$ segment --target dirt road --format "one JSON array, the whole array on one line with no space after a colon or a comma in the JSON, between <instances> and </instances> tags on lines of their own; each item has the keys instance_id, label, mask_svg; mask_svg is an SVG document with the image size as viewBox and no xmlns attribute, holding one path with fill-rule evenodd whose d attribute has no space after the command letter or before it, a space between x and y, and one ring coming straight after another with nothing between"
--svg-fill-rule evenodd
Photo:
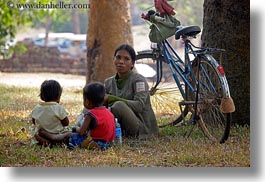
<instances>
[{"instance_id":1,"label":"dirt road","mask_svg":"<svg viewBox=\"0 0 265 182\"><path fill-rule=\"evenodd\" d=\"M5 84L13 86L35 87L40 87L41 83L45 80L50 79L54 79L58 81L61 85L63 87L83 87L85 84L85 76L75 75L65 74L45 73L8 73L0 72L0 84Z\"/></svg>"}]
</instances>

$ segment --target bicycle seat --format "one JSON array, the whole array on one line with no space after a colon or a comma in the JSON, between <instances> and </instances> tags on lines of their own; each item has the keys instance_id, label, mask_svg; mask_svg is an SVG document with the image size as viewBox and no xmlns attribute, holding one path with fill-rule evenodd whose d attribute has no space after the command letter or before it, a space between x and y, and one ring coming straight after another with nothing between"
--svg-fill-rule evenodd
<instances>
[{"instance_id":1,"label":"bicycle seat","mask_svg":"<svg viewBox=\"0 0 265 182\"><path fill-rule=\"evenodd\" d=\"M192 37L196 35L201 32L201 31L200 27L196 26L179 26L178 28L177 26L177 31L175 33L175 38L176 40L180 39L181 36L187 36Z\"/></svg>"}]
</instances>

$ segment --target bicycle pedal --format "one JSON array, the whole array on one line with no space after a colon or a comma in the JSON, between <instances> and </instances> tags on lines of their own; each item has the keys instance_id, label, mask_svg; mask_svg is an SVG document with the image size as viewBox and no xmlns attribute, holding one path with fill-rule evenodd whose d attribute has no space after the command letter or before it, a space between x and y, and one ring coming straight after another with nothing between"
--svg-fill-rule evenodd
<instances>
[{"instance_id":1,"label":"bicycle pedal","mask_svg":"<svg viewBox=\"0 0 265 182\"><path fill-rule=\"evenodd\" d=\"M187 126L187 122L186 121L184 122L185 121L178 123L174 126L178 127L183 126Z\"/></svg>"},{"instance_id":2,"label":"bicycle pedal","mask_svg":"<svg viewBox=\"0 0 265 182\"><path fill-rule=\"evenodd\" d=\"M195 104L195 101L183 101L179 102L179 105L190 105Z\"/></svg>"}]
</instances>

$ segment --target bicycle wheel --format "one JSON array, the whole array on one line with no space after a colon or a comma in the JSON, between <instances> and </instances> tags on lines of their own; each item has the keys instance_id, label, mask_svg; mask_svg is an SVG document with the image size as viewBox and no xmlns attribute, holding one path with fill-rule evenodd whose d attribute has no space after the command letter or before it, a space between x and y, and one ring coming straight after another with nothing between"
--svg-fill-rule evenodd
<instances>
[{"instance_id":1,"label":"bicycle wheel","mask_svg":"<svg viewBox=\"0 0 265 182\"><path fill-rule=\"evenodd\" d=\"M203 56L197 57L197 60L193 61L193 69L196 75L197 80L199 76L199 82L200 83L199 90L199 99L198 110L200 118L199 123L202 130L205 135L210 139L214 141L220 141L218 142L223 143L228 139L230 131L232 113L222 113L220 109L220 105L222 100L227 93L229 93L229 89L225 75L222 75L218 69L219 64L217 62L212 56L208 55ZM198 74L198 62L200 58L200 66L199 75Z\"/></svg>"},{"instance_id":2,"label":"bicycle wheel","mask_svg":"<svg viewBox=\"0 0 265 182\"><path fill-rule=\"evenodd\" d=\"M184 106L181 110L178 103L183 100L182 96L177 85L174 80L171 72L167 64L164 62L162 57L157 60L153 57L155 56L151 53L147 53L143 54L137 54L136 59L135 67L137 71L145 77L148 83L151 97L151 102L157 121L159 128L164 127L170 125L174 125L178 123L187 115L188 111ZM156 87L157 78L159 74L157 68L157 61L163 61L162 62L162 77L160 81Z\"/></svg>"}]
</instances>

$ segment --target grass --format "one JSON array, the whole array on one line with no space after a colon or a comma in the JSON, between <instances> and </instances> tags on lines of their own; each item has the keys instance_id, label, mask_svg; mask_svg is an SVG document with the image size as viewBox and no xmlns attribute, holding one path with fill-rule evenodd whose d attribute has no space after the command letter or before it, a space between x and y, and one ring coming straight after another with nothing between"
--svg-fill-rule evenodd
<instances>
[{"instance_id":1,"label":"grass","mask_svg":"<svg viewBox=\"0 0 265 182\"><path fill-rule=\"evenodd\" d=\"M0 167L22 167L26 166L39 167L79 167L83 166L96 167L192 167L250 167L250 127L237 126L232 128L230 139L225 144L213 143L203 136L200 130L196 129L188 139L183 136L185 132L187 132L186 128L167 127L160 130L160 136L146 140L135 140L123 138L123 146L115 146L110 149L103 151L97 151L82 149L69 150L63 146L56 146L52 148L45 148L31 144L30 117L31 111L39 100L39 89L35 87L10 86L0 83ZM69 113L70 125L74 125L75 119L82 109L82 89L70 87L64 89L62 94L61 103L65 106Z\"/></svg>"}]
</instances>

